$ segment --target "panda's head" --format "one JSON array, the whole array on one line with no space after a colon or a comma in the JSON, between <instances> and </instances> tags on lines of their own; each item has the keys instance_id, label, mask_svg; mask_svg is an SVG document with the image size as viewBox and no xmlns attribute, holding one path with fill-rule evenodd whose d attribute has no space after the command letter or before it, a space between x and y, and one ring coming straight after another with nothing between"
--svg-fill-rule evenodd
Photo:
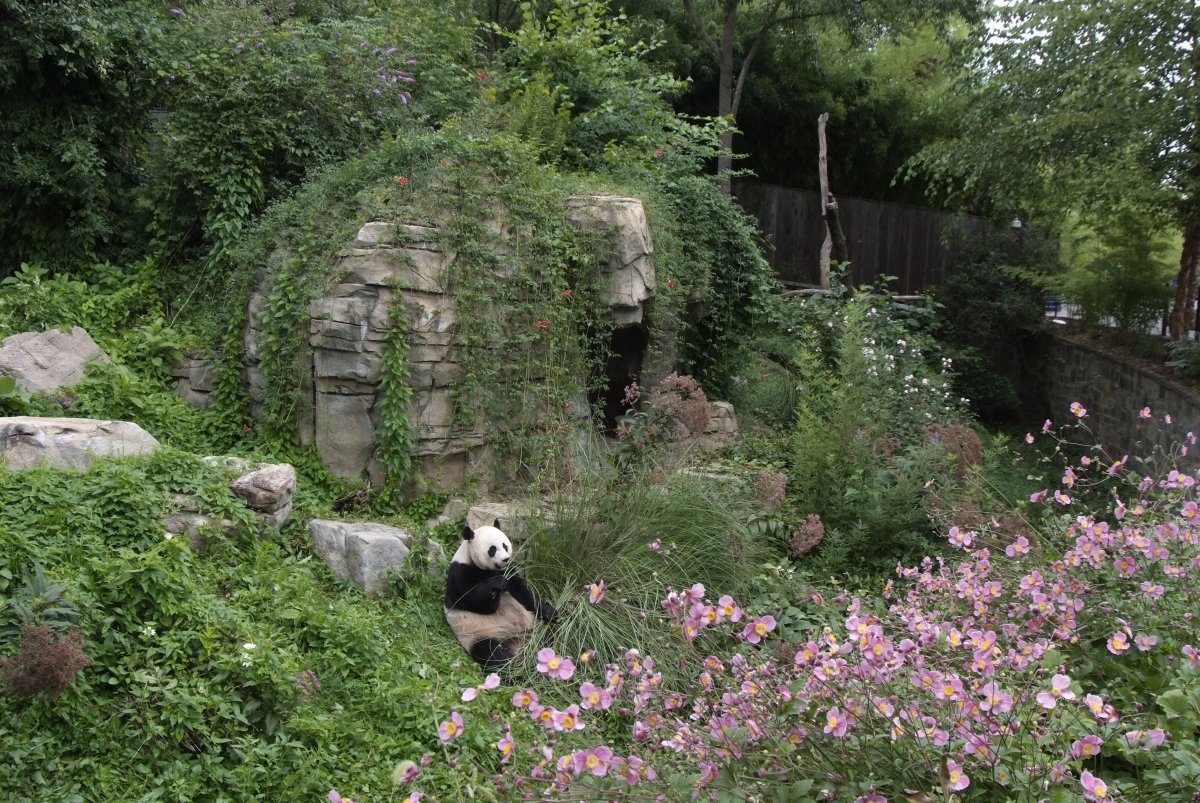
<instances>
[{"instance_id":1,"label":"panda's head","mask_svg":"<svg viewBox=\"0 0 1200 803\"><path fill-rule=\"evenodd\" d=\"M496 526L484 525L473 530L468 526L464 526L462 533L463 543L472 564L481 569L490 570L503 570L512 559L512 546L508 537ZM498 519L495 524L499 524Z\"/></svg>"}]
</instances>

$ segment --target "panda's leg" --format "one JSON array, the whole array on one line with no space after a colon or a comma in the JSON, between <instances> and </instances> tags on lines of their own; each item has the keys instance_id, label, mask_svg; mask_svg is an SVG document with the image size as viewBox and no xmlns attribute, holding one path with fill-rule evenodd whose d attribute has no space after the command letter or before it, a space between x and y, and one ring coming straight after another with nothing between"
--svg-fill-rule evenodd
<instances>
[{"instance_id":1,"label":"panda's leg","mask_svg":"<svg viewBox=\"0 0 1200 803\"><path fill-rule=\"evenodd\" d=\"M470 648L469 653L473 659L481 665L486 672L497 672L508 664L515 655L511 650L511 639L495 639L489 638L478 641Z\"/></svg>"}]
</instances>

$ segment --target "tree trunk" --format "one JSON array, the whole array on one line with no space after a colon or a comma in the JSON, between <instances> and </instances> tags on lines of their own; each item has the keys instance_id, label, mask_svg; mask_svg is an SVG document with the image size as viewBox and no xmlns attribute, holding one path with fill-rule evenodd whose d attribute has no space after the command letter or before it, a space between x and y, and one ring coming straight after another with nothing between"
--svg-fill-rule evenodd
<instances>
[{"instance_id":1,"label":"tree trunk","mask_svg":"<svg viewBox=\"0 0 1200 803\"><path fill-rule=\"evenodd\" d=\"M827 173L827 149L825 129L829 114L825 112L818 116L818 143L819 147L818 162L821 219L826 222L825 235L819 255L819 285L822 290L830 290L830 272L832 248L832 236L828 225L827 212L827 203L830 196Z\"/></svg>"},{"instance_id":2,"label":"tree trunk","mask_svg":"<svg viewBox=\"0 0 1200 803\"><path fill-rule=\"evenodd\" d=\"M1197 295L1197 269L1200 258L1200 215L1193 217L1185 226L1178 281L1174 302L1169 319L1170 338L1174 341L1185 340L1194 324Z\"/></svg>"}]
</instances>

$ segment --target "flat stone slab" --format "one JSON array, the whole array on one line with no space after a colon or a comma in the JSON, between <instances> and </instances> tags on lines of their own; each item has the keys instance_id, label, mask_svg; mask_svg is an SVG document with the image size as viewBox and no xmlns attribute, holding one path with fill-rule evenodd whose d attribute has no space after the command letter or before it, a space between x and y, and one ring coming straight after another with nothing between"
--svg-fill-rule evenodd
<instances>
[{"instance_id":1,"label":"flat stone slab","mask_svg":"<svg viewBox=\"0 0 1200 803\"><path fill-rule=\"evenodd\" d=\"M134 422L76 418L57 418L17 416L0 418L0 455L10 469L19 470L44 465L67 470L86 470L98 459L148 454L158 449L159 442Z\"/></svg>"}]
</instances>

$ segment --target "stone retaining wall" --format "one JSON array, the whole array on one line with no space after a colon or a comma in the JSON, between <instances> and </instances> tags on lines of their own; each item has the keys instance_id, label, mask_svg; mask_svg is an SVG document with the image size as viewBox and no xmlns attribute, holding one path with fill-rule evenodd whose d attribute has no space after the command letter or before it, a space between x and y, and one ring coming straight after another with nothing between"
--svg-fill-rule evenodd
<instances>
[{"instance_id":1,"label":"stone retaining wall","mask_svg":"<svg viewBox=\"0 0 1200 803\"><path fill-rule=\"evenodd\" d=\"M1092 441L1103 444L1115 460L1126 454L1132 456L1149 456L1157 450L1175 450L1190 432L1200 433L1200 394L1137 364L1134 360L1105 352L1090 345L1055 335L1051 340L1046 363L1047 393L1055 423L1061 424L1074 418L1069 411L1070 404L1077 401L1089 411L1084 421L1092 433ZM1200 466L1200 447L1193 447L1183 462L1194 470ZM1138 413L1146 407L1151 409L1151 417L1143 420ZM1165 415L1171 416L1172 424L1165 424Z\"/></svg>"}]
</instances>

